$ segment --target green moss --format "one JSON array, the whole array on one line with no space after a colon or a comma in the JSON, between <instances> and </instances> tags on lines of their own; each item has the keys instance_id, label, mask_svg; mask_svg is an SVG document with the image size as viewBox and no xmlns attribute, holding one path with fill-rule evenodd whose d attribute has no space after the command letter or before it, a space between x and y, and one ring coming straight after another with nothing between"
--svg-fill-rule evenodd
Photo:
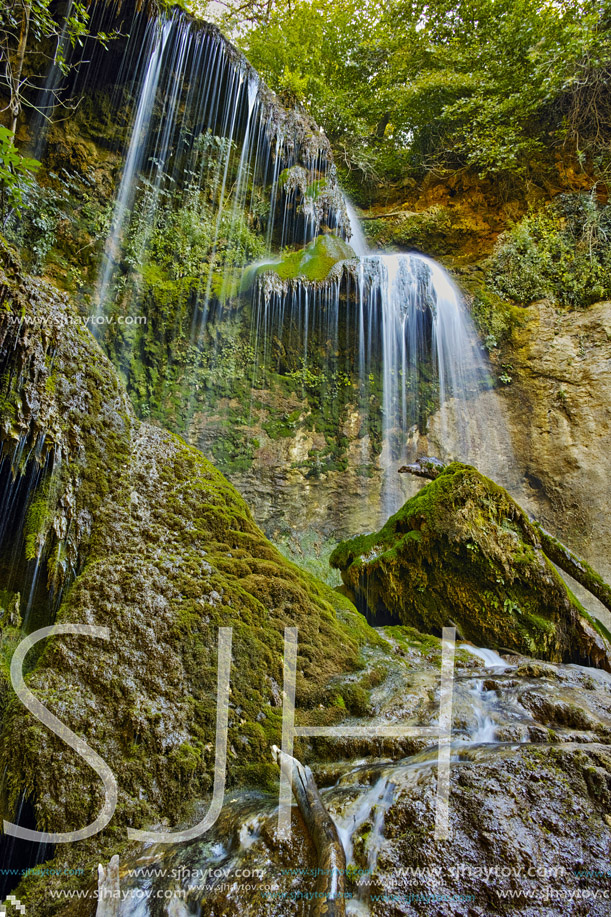
<instances>
[{"instance_id":1,"label":"green moss","mask_svg":"<svg viewBox=\"0 0 611 917\"><path fill-rule=\"evenodd\" d=\"M339 545L331 555L330 564L341 570L343 581L356 597L360 607L372 614L392 614L397 620L436 635L453 620L464 637L477 644L516 651L553 660L588 662L593 649L578 624L584 617L583 610L542 551L536 529L506 491L465 464L454 463L402 507L378 533L362 536Z\"/></svg>"},{"instance_id":2,"label":"green moss","mask_svg":"<svg viewBox=\"0 0 611 917\"><path fill-rule=\"evenodd\" d=\"M275 417L263 423L263 428L272 441L283 438L288 438L294 436L297 424L299 420L301 412L298 410L292 412L283 414L279 417Z\"/></svg>"},{"instance_id":3,"label":"green moss","mask_svg":"<svg viewBox=\"0 0 611 917\"><path fill-rule=\"evenodd\" d=\"M521 320L522 314L516 307L485 286L480 286L474 296L471 313L484 345L489 352L503 347L509 343L513 330Z\"/></svg>"},{"instance_id":4,"label":"green moss","mask_svg":"<svg viewBox=\"0 0 611 917\"><path fill-rule=\"evenodd\" d=\"M24 393L41 401L63 460L54 478L48 478L33 499L28 516L28 537L39 539L48 531L55 506L76 514L65 518L67 538L47 544L50 565L65 572L80 571L64 592L57 622L98 622L111 630L110 644L78 637L58 637L48 641L32 668L30 683L40 701L89 742L118 775L119 800L112 826L91 845L75 845L69 856L94 867L110 837L114 851L124 849L126 826L189 819L193 800L205 798L211 789L214 760L218 628L233 627L228 776L230 784L253 782L266 789L274 782L269 748L281 740L282 710L276 706L273 684L282 685L284 627L297 626L299 634L297 689L298 721L314 715L333 723L350 711L365 710L374 678L347 687L343 710L334 706L328 688L344 675L359 672L361 646L385 644L343 597L283 557L256 526L245 502L217 469L178 436L136 422L111 365L78 322L63 321L53 341L55 385L46 386L47 351L40 340L21 336L12 324L10 350L19 364ZM21 796L31 799L38 827L61 831L79 825L99 810L99 784L91 769L13 700L3 706L0 758L2 814L11 819ZM25 309L43 308L65 314L68 307L43 291L36 299L26 288ZM41 887L30 879L24 885L33 908ZM30 416L16 415L25 434ZM292 410L284 421L294 423L300 415Z\"/></svg>"},{"instance_id":5,"label":"green moss","mask_svg":"<svg viewBox=\"0 0 611 917\"><path fill-rule=\"evenodd\" d=\"M356 258L355 253L349 244L333 234L320 235L303 249L288 253L279 260L257 265L245 272L242 287L243 292L248 290L253 284L257 276L269 272L273 272L283 281L289 281L299 278L314 282L322 282L327 278L332 268L339 262Z\"/></svg>"},{"instance_id":6,"label":"green moss","mask_svg":"<svg viewBox=\"0 0 611 917\"><path fill-rule=\"evenodd\" d=\"M87 737L116 773L121 787L114 827L187 817L190 802L210 791L213 763L218 627L234 627L230 745L240 753L229 757L229 780L234 783L260 778L269 784L269 746L281 740L281 711L273 707L272 679L282 684L284 627L290 625L299 628L298 697L299 715L327 703L327 685L341 673L357 670L359 647L369 639L378 640L347 600L287 560L265 539L240 496L215 467L175 435L137 423L114 371L86 330L72 318L69 307L43 285L35 290L6 282L5 294L27 312L40 308L61 320L52 342L54 384L49 384L49 349L42 337L22 336L16 323L7 324L11 352L18 364L22 398L14 399L19 436L29 436L31 418L22 408L32 400L43 404L50 432L48 440L62 452L55 475L45 480L30 504L26 528L30 552L45 544L55 585L64 587L58 622L98 621L111 629L111 646L81 638L58 638L47 643L30 676L36 695L79 734ZM33 802L38 826L66 830L99 808L99 788L94 774L15 701L3 706L0 806L9 819L23 793ZM66 515L51 527L58 505ZM80 571L68 590L70 571ZM286 421L293 424L298 415L289 411Z\"/></svg>"},{"instance_id":7,"label":"green moss","mask_svg":"<svg viewBox=\"0 0 611 917\"><path fill-rule=\"evenodd\" d=\"M30 561L39 558L46 542L48 531L52 523L57 501L61 492L61 481L59 473L54 473L47 476L34 495L28 508L24 525L25 553L26 560Z\"/></svg>"}]
</instances>

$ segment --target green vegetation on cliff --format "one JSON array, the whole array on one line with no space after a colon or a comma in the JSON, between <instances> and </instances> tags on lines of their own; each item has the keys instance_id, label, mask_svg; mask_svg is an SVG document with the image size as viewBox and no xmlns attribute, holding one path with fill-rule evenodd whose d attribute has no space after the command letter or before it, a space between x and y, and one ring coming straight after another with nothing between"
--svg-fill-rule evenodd
<instances>
[{"instance_id":1,"label":"green vegetation on cliff","mask_svg":"<svg viewBox=\"0 0 611 917\"><path fill-rule=\"evenodd\" d=\"M530 213L503 235L499 241L488 273L489 281L496 292L524 306L538 299L547 299L564 306L582 308L611 296L611 206L600 203L593 191L589 194L561 194L544 209Z\"/></svg>"},{"instance_id":2,"label":"green vegetation on cliff","mask_svg":"<svg viewBox=\"0 0 611 917\"><path fill-rule=\"evenodd\" d=\"M404 181L406 172L420 176L429 171L471 169L482 175L493 175L507 185L555 171L555 155L567 155L600 172L609 168L611 49L611 10L606 0L597 3L533 0L436 0L432 2L405 0L334 3L329 0L278 1L262 6L254 1L239 6L233 18L237 36L252 61L272 87L306 103L329 134L351 191L365 200L378 184Z\"/></svg>"},{"instance_id":3,"label":"green vegetation on cliff","mask_svg":"<svg viewBox=\"0 0 611 917\"><path fill-rule=\"evenodd\" d=\"M332 234L320 235L304 248L287 253L279 260L256 265L252 270L244 272L243 289L250 287L255 277L267 272L271 272L275 274L283 281L302 279L315 283L323 281L327 279L332 268L341 261L352 259L356 257L351 246L338 237Z\"/></svg>"}]
</instances>

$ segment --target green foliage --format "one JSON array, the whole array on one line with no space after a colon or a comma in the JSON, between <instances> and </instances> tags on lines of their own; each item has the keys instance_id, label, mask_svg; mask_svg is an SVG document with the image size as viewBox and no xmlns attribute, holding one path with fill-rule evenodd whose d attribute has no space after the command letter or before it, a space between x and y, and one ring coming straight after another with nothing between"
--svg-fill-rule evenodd
<instances>
[{"instance_id":1,"label":"green foliage","mask_svg":"<svg viewBox=\"0 0 611 917\"><path fill-rule=\"evenodd\" d=\"M188 346L193 335L209 308L216 309L236 295L244 265L261 257L265 245L257 221L263 206L260 189L254 187L248 175L248 199L256 203L252 211L244 208L228 194L220 201L219 171L229 154L227 185L233 187L239 162L234 144L209 132L200 136L196 143L199 173L187 172L185 186L178 186L166 175L156 185L143 178L127 230L123 251L123 270L114 276L112 294L108 297L119 317L146 313L147 323L113 323L107 327L106 345L116 365L121 366L140 416L154 416L173 429L183 429L195 393L214 388L217 397L237 395L233 382L253 360L246 343L219 334L209 349ZM225 441L216 457L227 471L245 470L252 460L253 446ZM161 404L169 394L173 403Z\"/></svg>"},{"instance_id":2,"label":"green foliage","mask_svg":"<svg viewBox=\"0 0 611 917\"><path fill-rule=\"evenodd\" d=\"M0 218L4 219L11 211L20 211L24 205L27 189L33 184L33 177L40 165L37 160L22 156L14 145L14 135L7 128L0 126Z\"/></svg>"},{"instance_id":3,"label":"green foliage","mask_svg":"<svg viewBox=\"0 0 611 917\"><path fill-rule=\"evenodd\" d=\"M67 5L66 16L57 8L63 6L50 0L4 0L0 9L0 89L9 99L8 107L12 117L11 131L15 134L19 115L23 107L34 108L40 101L40 91L44 88L49 65L48 53L41 53L41 45L53 48L53 66L65 76L71 70L70 51L77 47L82 48L86 39L92 39L106 47L110 41L118 37L118 33L89 33L90 3L76 0ZM43 117L50 116L51 112L42 110ZM62 105L68 105L65 95L62 99ZM52 98L50 109L59 98Z\"/></svg>"},{"instance_id":4,"label":"green foliage","mask_svg":"<svg viewBox=\"0 0 611 917\"><path fill-rule=\"evenodd\" d=\"M477 328L479 331L485 348L490 352L504 345L509 339L516 321L515 306L514 308L488 288L484 287L475 295L471 309L471 313Z\"/></svg>"},{"instance_id":5,"label":"green foliage","mask_svg":"<svg viewBox=\"0 0 611 917\"><path fill-rule=\"evenodd\" d=\"M244 289L251 285L256 275L270 271L276 273L280 279L285 281L300 278L304 278L312 282L321 282L327 278L331 270L338 262L356 257L351 246L338 237L331 234L318 236L303 249L287 253L278 261L270 262L257 266L254 271L246 272L242 285Z\"/></svg>"},{"instance_id":6,"label":"green foliage","mask_svg":"<svg viewBox=\"0 0 611 917\"><path fill-rule=\"evenodd\" d=\"M43 273L49 253L56 241L58 224L63 219L67 219L70 200L71 183L69 179L59 179L53 174L54 186L50 184L43 185L33 181L23 193L23 206L20 212L13 213L5 226L8 240L19 246L23 254L24 262L32 273L37 274Z\"/></svg>"},{"instance_id":7,"label":"green foliage","mask_svg":"<svg viewBox=\"0 0 611 917\"><path fill-rule=\"evenodd\" d=\"M611 295L611 206L599 204L594 194L566 194L560 196L549 206L526 216L502 237L497 248L489 274L489 282L499 294L523 305L544 298L559 304L575 308L582 308Z\"/></svg>"},{"instance_id":8,"label":"green foliage","mask_svg":"<svg viewBox=\"0 0 611 917\"><path fill-rule=\"evenodd\" d=\"M483 175L522 177L548 162L550 145L562 146L600 169L608 168L611 130L611 8L608 0L588 6L583 0L550 3L543 0L398 0L387 3L320 0L279 1L258 13L253 3L248 23L238 17L237 39L272 87L307 105L328 131L347 185L353 193L364 181L401 180L407 171L470 167Z\"/></svg>"}]
</instances>

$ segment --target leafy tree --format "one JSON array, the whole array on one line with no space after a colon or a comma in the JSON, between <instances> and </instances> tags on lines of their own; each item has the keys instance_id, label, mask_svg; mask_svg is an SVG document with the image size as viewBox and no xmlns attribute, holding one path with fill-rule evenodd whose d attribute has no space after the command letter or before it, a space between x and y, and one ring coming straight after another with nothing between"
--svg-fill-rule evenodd
<instances>
[{"instance_id":1,"label":"leafy tree","mask_svg":"<svg viewBox=\"0 0 611 917\"><path fill-rule=\"evenodd\" d=\"M68 0L63 18L55 14L56 5L50 0L4 0L0 12L0 88L6 92L8 100L3 110L9 111L11 119L10 129L12 134L16 133L18 118L24 106L34 107L33 99L42 88L50 66L55 65L65 74L69 69L69 50L82 45L86 38L93 37L105 45L113 36L100 31L91 37L88 28L90 16L87 4L78 0Z\"/></svg>"},{"instance_id":2,"label":"leafy tree","mask_svg":"<svg viewBox=\"0 0 611 917\"><path fill-rule=\"evenodd\" d=\"M524 179L551 165L553 148L564 149L603 174L611 165L611 0L392 0L369 0L364 5L348 0L279 0L262 6L253 0L237 1L224 21L271 86L306 104L328 132L340 163L366 177L399 178L407 172L468 168L485 175Z\"/></svg>"},{"instance_id":3,"label":"leafy tree","mask_svg":"<svg viewBox=\"0 0 611 917\"><path fill-rule=\"evenodd\" d=\"M6 101L0 112L8 113L11 128L0 127L0 213L3 218L24 205L24 192L39 164L36 160L21 156L14 143L20 114L25 106L35 108L50 67L58 68L59 73L67 74L71 66L69 60L71 49L82 46L86 38L91 37L105 45L115 36L100 32L90 36L88 28L90 18L87 4L78 0L67 0L64 17L56 15L57 5L50 0L4 0L0 9L0 91ZM50 103L51 109L58 100L52 89ZM48 117L46 111L40 111L43 116Z\"/></svg>"},{"instance_id":4,"label":"leafy tree","mask_svg":"<svg viewBox=\"0 0 611 917\"><path fill-rule=\"evenodd\" d=\"M0 217L4 223L9 214L20 209L24 202L24 193L28 186L32 182L33 176L40 164L37 160L21 156L13 142L13 134L6 128L0 126Z\"/></svg>"}]
</instances>

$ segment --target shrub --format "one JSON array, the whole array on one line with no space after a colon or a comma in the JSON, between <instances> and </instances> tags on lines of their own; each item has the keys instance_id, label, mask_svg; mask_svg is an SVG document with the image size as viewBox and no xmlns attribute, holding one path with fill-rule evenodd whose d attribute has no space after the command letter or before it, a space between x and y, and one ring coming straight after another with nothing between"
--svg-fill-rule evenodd
<instances>
[{"instance_id":1,"label":"shrub","mask_svg":"<svg viewBox=\"0 0 611 917\"><path fill-rule=\"evenodd\" d=\"M489 285L500 295L525 304L544 298L572 308L582 308L611 295L611 206L599 204L593 194L572 193L558 196L554 202L543 210L529 214L502 236L496 250L488 277Z\"/></svg>"},{"instance_id":2,"label":"shrub","mask_svg":"<svg viewBox=\"0 0 611 917\"><path fill-rule=\"evenodd\" d=\"M34 174L41 164L37 160L22 156L14 145L14 134L6 128L0 125L0 216L3 221L14 211L19 211L24 205L24 195L26 190L32 183Z\"/></svg>"}]
</instances>

